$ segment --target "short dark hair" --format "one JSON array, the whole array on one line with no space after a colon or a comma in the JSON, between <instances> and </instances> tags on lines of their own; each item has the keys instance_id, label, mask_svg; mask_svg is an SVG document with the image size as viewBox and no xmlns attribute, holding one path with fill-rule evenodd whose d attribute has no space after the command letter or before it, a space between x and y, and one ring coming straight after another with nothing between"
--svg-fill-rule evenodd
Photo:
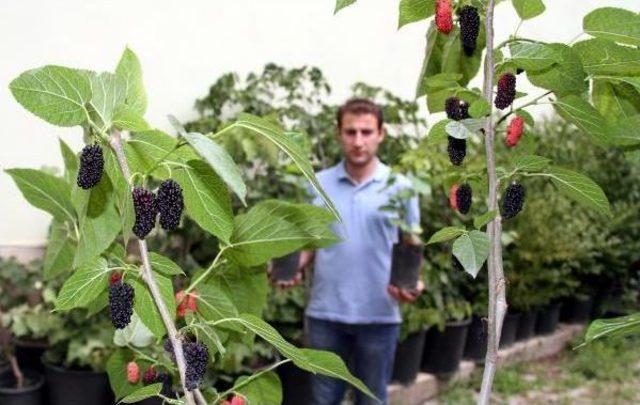
<instances>
[{"instance_id":1,"label":"short dark hair","mask_svg":"<svg viewBox=\"0 0 640 405\"><path fill-rule=\"evenodd\" d=\"M362 114L371 114L375 116L377 120L379 130L383 124L383 116L381 107L376 104L371 100L363 98L351 98L338 109L336 118L338 128L341 128L343 116L348 113L359 115Z\"/></svg>"}]
</instances>

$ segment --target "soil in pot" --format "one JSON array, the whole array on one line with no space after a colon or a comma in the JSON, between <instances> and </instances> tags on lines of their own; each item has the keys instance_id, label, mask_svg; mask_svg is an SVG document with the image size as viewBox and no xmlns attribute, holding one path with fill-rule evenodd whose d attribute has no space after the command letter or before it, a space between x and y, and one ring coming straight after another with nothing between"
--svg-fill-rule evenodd
<instances>
[{"instance_id":1,"label":"soil in pot","mask_svg":"<svg viewBox=\"0 0 640 405\"><path fill-rule=\"evenodd\" d=\"M560 321L571 324L584 323L588 322L590 318L593 307L594 300L591 297L586 300L581 300L574 297L563 302L562 308L560 316Z\"/></svg>"},{"instance_id":2,"label":"soil in pot","mask_svg":"<svg viewBox=\"0 0 640 405\"><path fill-rule=\"evenodd\" d=\"M465 358L477 362L484 362L486 356L487 346L487 335L488 331L487 326L487 321L486 317L474 315L469 326L463 356Z\"/></svg>"},{"instance_id":3,"label":"soil in pot","mask_svg":"<svg viewBox=\"0 0 640 405\"><path fill-rule=\"evenodd\" d=\"M516 333L516 341L523 341L531 338L534 336L537 316L537 311L533 310L528 311L520 313L520 316Z\"/></svg>"},{"instance_id":4,"label":"soil in pot","mask_svg":"<svg viewBox=\"0 0 640 405\"><path fill-rule=\"evenodd\" d=\"M15 378L11 369L4 369L0 374L0 405L42 405L43 395L44 378L42 374L28 369L21 369L25 378L24 384L22 388L16 388L16 383Z\"/></svg>"},{"instance_id":5,"label":"soil in pot","mask_svg":"<svg viewBox=\"0 0 640 405\"><path fill-rule=\"evenodd\" d=\"M414 244L401 241L393 245L390 284L404 289L411 290L415 290L420 274L421 260L423 255L424 246L420 244Z\"/></svg>"},{"instance_id":6,"label":"soil in pot","mask_svg":"<svg viewBox=\"0 0 640 405\"><path fill-rule=\"evenodd\" d=\"M114 397L110 387L107 374L104 372L95 372L90 370L70 369L45 362L45 370L49 391L49 401L50 405L112 405L114 402Z\"/></svg>"},{"instance_id":7,"label":"soil in pot","mask_svg":"<svg viewBox=\"0 0 640 405\"><path fill-rule=\"evenodd\" d=\"M290 281L294 280L297 274L300 254L300 252L294 252L294 253L277 258L272 260L271 278L275 281Z\"/></svg>"},{"instance_id":8,"label":"soil in pot","mask_svg":"<svg viewBox=\"0 0 640 405\"><path fill-rule=\"evenodd\" d=\"M49 346L47 339L26 339L16 338L12 341L15 347L15 352L16 358L21 367L37 371L42 374L44 373L44 365L42 361L42 356Z\"/></svg>"},{"instance_id":9,"label":"soil in pot","mask_svg":"<svg viewBox=\"0 0 640 405\"><path fill-rule=\"evenodd\" d=\"M517 329L520 316L520 313L506 313L503 323L499 347L500 349L509 347L515 342L516 334Z\"/></svg>"},{"instance_id":10,"label":"soil in pot","mask_svg":"<svg viewBox=\"0 0 640 405\"><path fill-rule=\"evenodd\" d=\"M289 361L275 369L281 381L282 387L282 405L292 405L307 404L310 402L311 394L311 375L310 373L299 368Z\"/></svg>"},{"instance_id":11,"label":"soil in pot","mask_svg":"<svg viewBox=\"0 0 640 405\"><path fill-rule=\"evenodd\" d=\"M427 372L439 375L445 377L457 371L464 349L469 325L471 320L452 322L447 323L444 331L440 331L435 326L429 330L425 339L425 344L421 366L421 370Z\"/></svg>"},{"instance_id":12,"label":"soil in pot","mask_svg":"<svg viewBox=\"0 0 640 405\"><path fill-rule=\"evenodd\" d=\"M420 369L424 346L425 338L427 331L425 328L424 330L409 334L403 342L399 342L396 350L392 377L392 381L398 382L404 385L409 385L414 382Z\"/></svg>"},{"instance_id":13,"label":"soil in pot","mask_svg":"<svg viewBox=\"0 0 640 405\"><path fill-rule=\"evenodd\" d=\"M558 325L560 312L560 305L561 304L557 303L541 309L539 310L535 328L536 334L542 335L546 335L551 334L556 330Z\"/></svg>"}]
</instances>

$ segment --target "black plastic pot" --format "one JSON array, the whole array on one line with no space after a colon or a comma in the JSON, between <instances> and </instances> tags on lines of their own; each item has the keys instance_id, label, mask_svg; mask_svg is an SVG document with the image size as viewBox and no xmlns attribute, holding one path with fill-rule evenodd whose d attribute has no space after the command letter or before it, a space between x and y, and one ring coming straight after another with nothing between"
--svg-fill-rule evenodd
<instances>
[{"instance_id":1,"label":"black plastic pot","mask_svg":"<svg viewBox=\"0 0 640 405\"><path fill-rule=\"evenodd\" d=\"M474 315L469 326L463 356L466 359L478 362L482 362L485 360L487 348L487 322L486 317L482 317Z\"/></svg>"},{"instance_id":2,"label":"black plastic pot","mask_svg":"<svg viewBox=\"0 0 640 405\"><path fill-rule=\"evenodd\" d=\"M392 381L398 382L404 385L409 385L414 382L420 370L421 363L424 347L425 338L427 331L426 329L410 334L401 342L399 342L396 350L392 377Z\"/></svg>"},{"instance_id":3,"label":"black plastic pot","mask_svg":"<svg viewBox=\"0 0 640 405\"><path fill-rule=\"evenodd\" d=\"M420 370L442 376L446 376L457 371L464 349L469 325L471 321L470 319L462 321L447 323L444 331L440 332L435 326L429 330L425 339L425 346Z\"/></svg>"},{"instance_id":4,"label":"black plastic pot","mask_svg":"<svg viewBox=\"0 0 640 405\"><path fill-rule=\"evenodd\" d=\"M42 405L43 395L44 377L38 372L27 369L21 369L25 378L25 386L21 388L16 388L15 378L11 369L4 369L0 374L0 405Z\"/></svg>"},{"instance_id":5,"label":"black plastic pot","mask_svg":"<svg viewBox=\"0 0 640 405\"><path fill-rule=\"evenodd\" d=\"M537 311L531 310L532 311L524 312L520 313L520 316L516 333L516 341L521 341L529 339L533 337L535 333L535 329L537 317Z\"/></svg>"},{"instance_id":6,"label":"black plastic pot","mask_svg":"<svg viewBox=\"0 0 640 405\"><path fill-rule=\"evenodd\" d=\"M559 320L560 310L560 305L561 304L557 303L541 309L539 310L538 315L536 322L535 333L541 335L545 335L552 334L557 328Z\"/></svg>"},{"instance_id":7,"label":"black plastic pot","mask_svg":"<svg viewBox=\"0 0 640 405\"><path fill-rule=\"evenodd\" d=\"M424 247L425 246L400 242L393 245L390 284L404 289L411 290L415 289L417 284L420 273L421 259L423 255Z\"/></svg>"},{"instance_id":8,"label":"black plastic pot","mask_svg":"<svg viewBox=\"0 0 640 405\"><path fill-rule=\"evenodd\" d=\"M35 340L14 338L13 342L15 349L15 356L21 368L30 369L38 372L42 374L44 373L44 365L42 361L42 354L48 349L49 345L46 339L41 339Z\"/></svg>"},{"instance_id":9,"label":"black plastic pot","mask_svg":"<svg viewBox=\"0 0 640 405\"><path fill-rule=\"evenodd\" d=\"M55 365L45 362L45 371L48 384L50 405L112 405L114 402L114 397L110 387L107 374L104 372L96 372L88 370L80 370L68 369L61 366Z\"/></svg>"},{"instance_id":10,"label":"black plastic pot","mask_svg":"<svg viewBox=\"0 0 640 405\"><path fill-rule=\"evenodd\" d=\"M520 317L520 313L507 313L505 316L502 327L499 348L506 348L510 346L515 342L516 338L516 334Z\"/></svg>"},{"instance_id":11,"label":"black plastic pot","mask_svg":"<svg viewBox=\"0 0 640 405\"><path fill-rule=\"evenodd\" d=\"M307 404L310 402L311 394L311 374L297 367L293 363L288 362L275 369L281 381L282 387L282 405L292 405Z\"/></svg>"},{"instance_id":12,"label":"black plastic pot","mask_svg":"<svg viewBox=\"0 0 640 405\"><path fill-rule=\"evenodd\" d=\"M300 252L294 252L294 253L277 258L272 260L271 278L276 281L291 281L295 278L297 274L300 254Z\"/></svg>"},{"instance_id":13,"label":"black plastic pot","mask_svg":"<svg viewBox=\"0 0 640 405\"><path fill-rule=\"evenodd\" d=\"M563 302L560 317L560 321L567 323L574 324L585 323L589 321L594 302L592 298L585 300L580 300L575 298L571 298Z\"/></svg>"}]
</instances>

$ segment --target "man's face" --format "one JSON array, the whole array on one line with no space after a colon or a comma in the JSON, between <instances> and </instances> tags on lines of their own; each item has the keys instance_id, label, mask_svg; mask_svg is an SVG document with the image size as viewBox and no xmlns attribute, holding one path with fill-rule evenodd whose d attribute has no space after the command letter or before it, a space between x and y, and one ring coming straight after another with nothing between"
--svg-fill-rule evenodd
<instances>
[{"instance_id":1,"label":"man's face","mask_svg":"<svg viewBox=\"0 0 640 405\"><path fill-rule=\"evenodd\" d=\"M366 113L360 114L347 113L343 115L341 128L339 128L338 139L342 147L347 162L355 166L364 166L370 162L376 155L378 148L384 137L384 130L378 127L378 122L375 115Z\"/></svg>"}]
</instances>

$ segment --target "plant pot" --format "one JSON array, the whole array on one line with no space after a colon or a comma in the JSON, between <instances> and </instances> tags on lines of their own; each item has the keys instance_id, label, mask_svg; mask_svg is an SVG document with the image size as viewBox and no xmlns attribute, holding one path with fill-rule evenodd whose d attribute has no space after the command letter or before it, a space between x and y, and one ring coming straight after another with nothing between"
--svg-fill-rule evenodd
<instances>
[{"instance_id":1,"label":"plant pot","mask_svg":"<svg viewBox=\"0 0 640 405\"><path fill-rule=\"evenodd\" d=\"M310 402L311 394L311 375L310 373L299 368L292 363L288 362L275 369L281 381L282 389L282 405L292 405L307 404Z\"/></svg>"},{"instance_id":2,"label":"plant pot","mask_svg":"<svg viewBox=\"0 0 640 405\"><path fill-rule=\"evenodd\" d=\"M594 301L592 298L585 300L580 300L575 298L571 298L563 302L560 318L560 321L567 323L574 324L585 323L589 321Z\"/></svg>"},{"instance_id":3,"label":"plant pot","mask_svg":"<svg viewBox=\"0 0 640 405\"><path fill-rule=\"evenodd\" d=\"M481 316L474 315L469 326L463 356L466 359L481 363L485 360L487 348L487 321L485 316L484 320Z\"/></svg>"},{"instance_id":4,"label":"plant pot","mask_svg":"<svg viewBox=\"0 0 640 405\"><path fill-rule=\"evenodd\" d=\"M413 290L416 288L420 273L421 262L424 249L423 245L410 244L401 242L393 245L390 284L408 290Z\"/></svg>"},{"instance_id":5,"label":"plant pot","mask_svg":"<svg viewBox=\"0 0 640 405\"><path fill-rule=\"evenodd\" d=\"M425 339L425 344L421 366L421 370L427 372L443 376L447 376L457 371L464 349L469 325L471 320L463 320L465 321L451 322L447 323L445 329L441 332L435 327L429 330Z\"/></svg>"},{"instance_id":6,"label":"plant pot","mask_svg":"<svg viewBox=\"0 0 640 405\"><path fill-rule=\"evenodd\" d=\"M546 335L551 334L556 330L558 325L560 312L560 305L561 304L557 303L541 309L539 310L538 315L536 322L536 326L535 330L536 334L542 335Z\"/></svg>"},{"instance_id":7,"label":"plant pot","mask_svg":"<svg viewBox=\"0 0 640 405\"><path fill-rule=\"evenodd\" d=\"M44 362L45 371L49 389L49 395L50 405L82 405L86 404L97 405L112 405L114 402L114 396L110 387L107 374L104 372L96 372L89 370L82 370L68 369L64 367Z\"/></svg>"},{"instance_id":8,"label":"plant pot","mask_svg":"<svg viewBox=\"0 0 640 405\"><path fill-rule=\"evenodd\" d=\"M516 333L516 341L521 341L529 339L533 337L535 333L535 329L537 317L538 312L534 310L529 311L520 313L520 316Z\"/></svg>"},{"instance_id":9,"label":"plant pot","mask_svg":"<svg viewBox=\"0 0 640 405\"><path fill-rule=\"evenodd\" d=\"M290 281L294 280L297 274L299 262L300 252L294 252L294 253L277 258L273 259L272 264L271 274L271 278L275 281Z\"/></svg>"},{"instance_id":10,"label":"plant pot","mask_svg":"<svg viewBox=\"0 0 640 405\"><path fill-rule=\"evenodd\" d=\"M516 333L520 317L520 313L507 313L505 316L502 327L501 336L499 346L500 349L509 347L515 342L516 338Z\"/></svg>"},{"instance_id":11,"label":"plant pot","mask_svg":"<svg viewBox=\"0 0 640 405\"><path fill-rule=\"evenodd\" d=\"M398 382L404 385L409 385L414 382L420 369L427 329L422 330L408 335L406 339L399 343L396 350L392 377L392 381Z\"/></svg>"},{"instance_id":12,"label":"plant pot","mask_svg":"<svg viewBox=\"0 0 640 405\"><path fill-rule=\"evenodd\" d=\"M4 369L0 374L0 405L42 405L44 378L42 374L28 369L22 369L25 379L25 385L21 388L16 388L16 383L11 369Z\"/></svg>"},{"instance_id":13,"label":"plant pot","mask_svg":"<svg viewBox=\"0 0 640 405\"><path fill-rule=\"evenodd\" d=\"M42 361L42 356L49 346L47 339L28 339L14 338L13 343L15 347L15 356L21 368L30 369L38 372L42 374L44 373L44 365Z\"/></svg>"}]
</instances>

